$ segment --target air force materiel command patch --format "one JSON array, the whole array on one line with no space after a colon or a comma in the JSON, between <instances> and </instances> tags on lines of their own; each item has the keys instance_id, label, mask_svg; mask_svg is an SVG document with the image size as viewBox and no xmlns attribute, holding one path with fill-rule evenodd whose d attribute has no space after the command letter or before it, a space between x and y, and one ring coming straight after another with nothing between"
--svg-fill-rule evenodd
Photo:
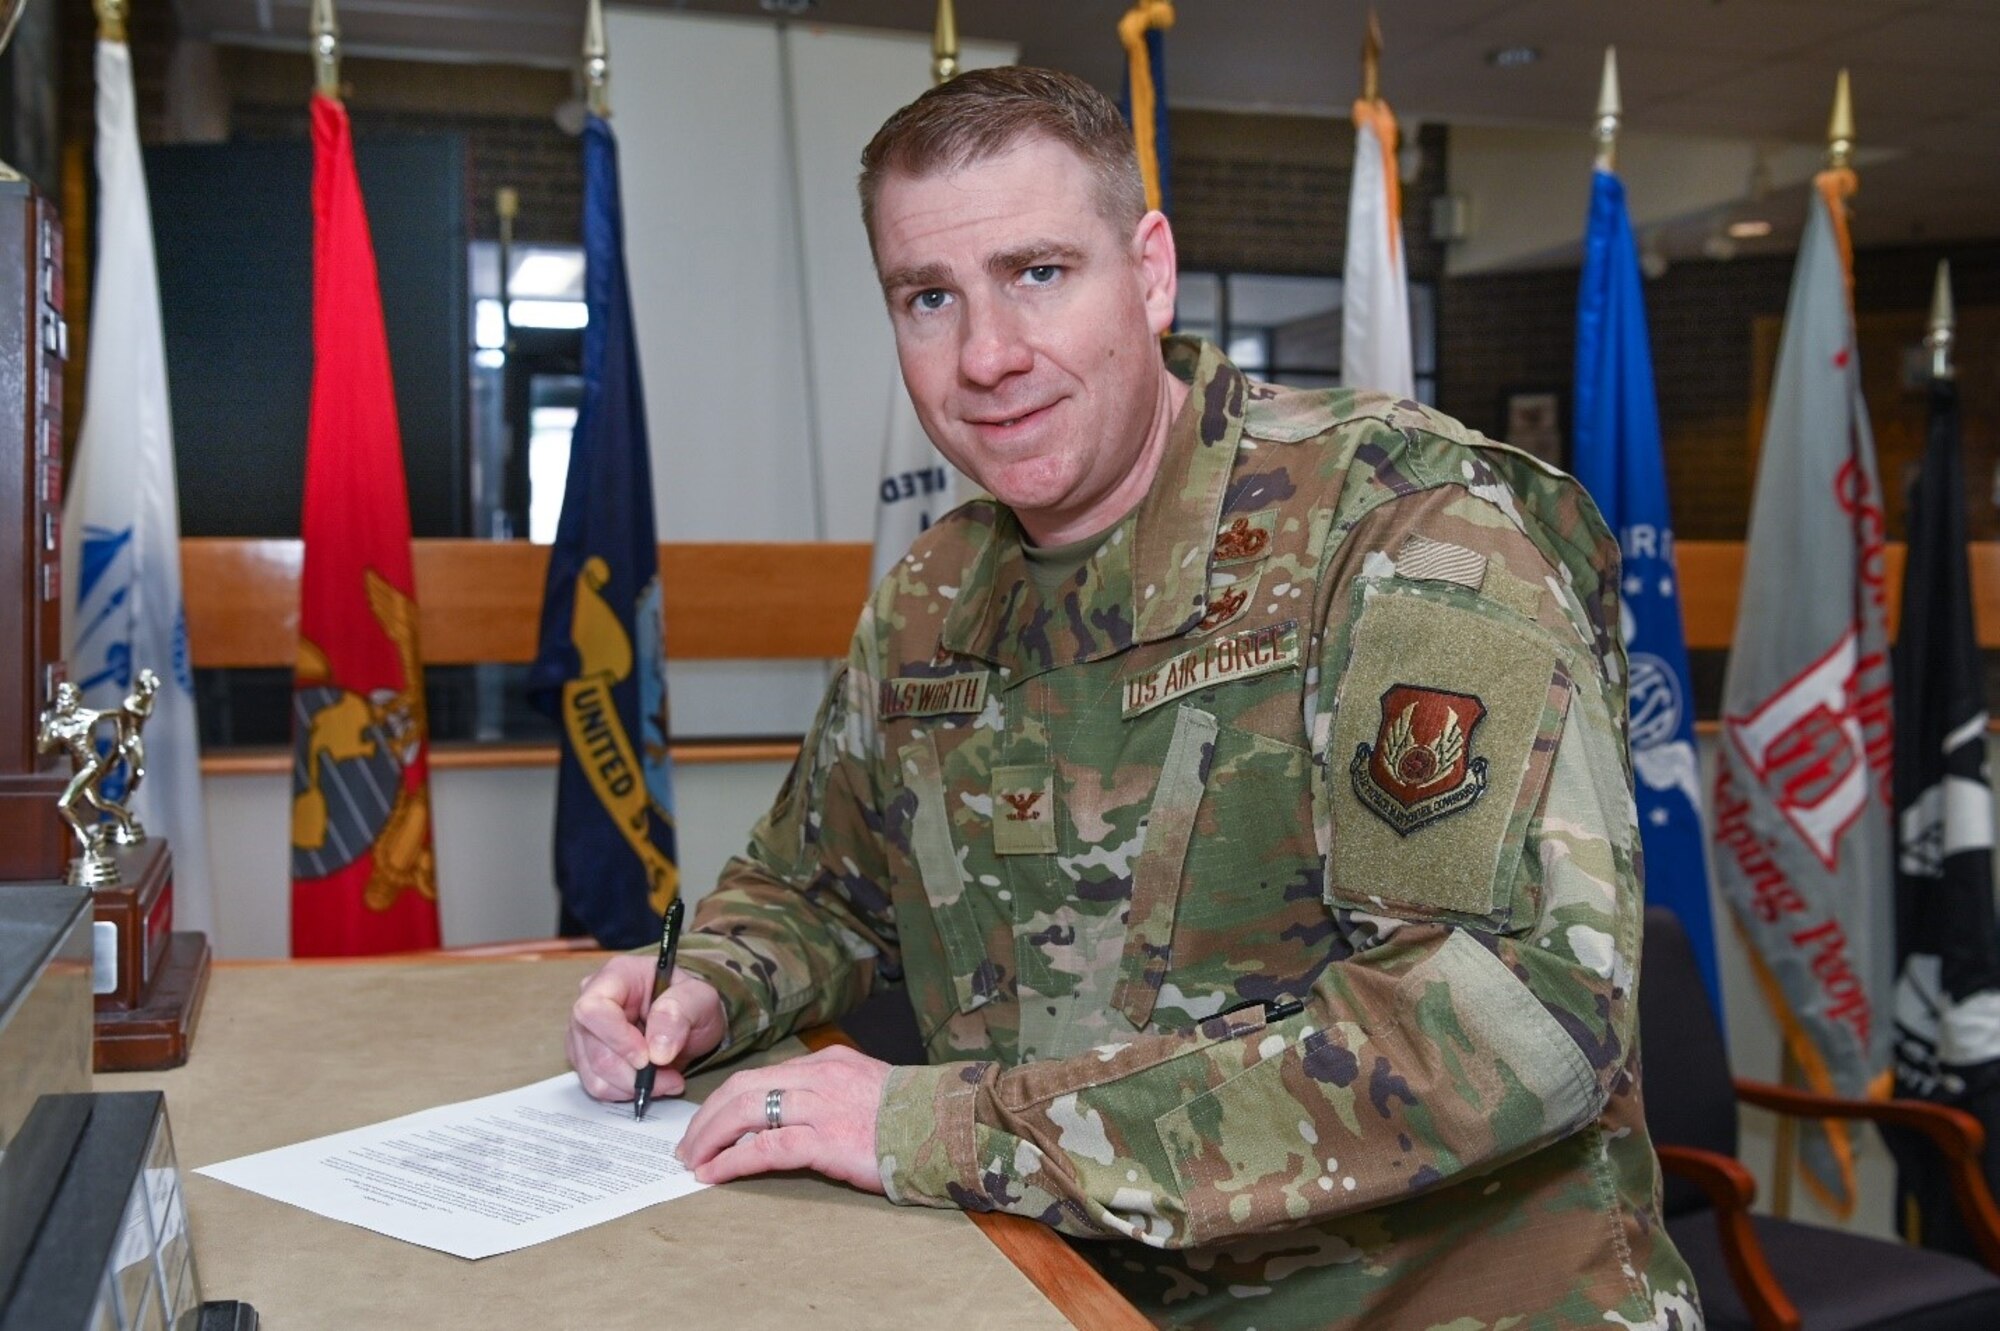
<instances>
[{"instance_id":1,"label":"air force materiel command patch","mask_svg":"<svg viewBox=\"0 0 2000 1331\"><path fill-rule=\"evenodd\" d=\"M1361 802L1402 836L1472 805L1486 790L1487 760L1470 754L1472 735L1487 713L1478 696L1398 683L1380 695L1381 720L1375 744L1359 743L1349 768L1354 789Z\"/></svg>"}]
</instances>

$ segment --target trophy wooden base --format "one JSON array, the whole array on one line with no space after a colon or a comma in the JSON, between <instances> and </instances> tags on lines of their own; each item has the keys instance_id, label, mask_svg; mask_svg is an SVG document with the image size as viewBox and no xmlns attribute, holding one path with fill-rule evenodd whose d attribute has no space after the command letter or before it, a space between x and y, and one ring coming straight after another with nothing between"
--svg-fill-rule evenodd
<instances>
[{"instance_id":1,"label":"trophy wooden base","mask_svg":"<svg viewBox=\"0 0 2000 1331\"><path fill-rule=\"evenodd\" d=\"M210 966L210 948L204 934L172 931L172 861L166 842L148 841L132 847L110 847L121 881L93 889L94 927L97 933L95 1068L99 1072L165 1069L180 1066L188 1057Z\"/></svg>"},{"instance_id":2,"label":"trophy wooden base","mask_svg":"<svg viewBox=\"0 0 2000 1331\"><path fill-rule=\"evenodd\" d=\"M99 1012L134 1009L142 1005L151 990L156 971L166 951L173 919L172 860L165 842L148 841L132 847L106 846L117 869L117 883L93 887L94 921L97 930L95 1004Z\"/></svg>"},{"instance_id":3,"label":"trophy wooden base","mask_svg":"<svg viewBox=\"0 0 2000 1331\"><path fill-rule=\"evenodd\" d=\"M105 1072L161 1070L180 1066L188 1060L210 970L210 949L206 935L196 932L171 933L151 990L142 1006L130 1009L99 1010L96 1015L94 1046L94 1071Z\"/></svg>"}]
</instances>

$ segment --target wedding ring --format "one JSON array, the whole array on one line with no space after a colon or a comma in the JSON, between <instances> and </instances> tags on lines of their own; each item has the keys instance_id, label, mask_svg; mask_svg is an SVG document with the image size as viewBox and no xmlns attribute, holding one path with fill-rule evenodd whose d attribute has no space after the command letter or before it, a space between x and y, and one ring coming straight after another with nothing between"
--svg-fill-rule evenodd
<instances>
[{"instance_id":1,"label":"wedding ring","mask_svg":"<svg viewBox=\"0 0 2000 1331\"><path fill-rule=\"evenodd\" d=\"M768 1129L776 1129L782 1126L782 1090L774 1089L767 1092L764 1105L765 1118Z\"/></svg>"}]
</instances>

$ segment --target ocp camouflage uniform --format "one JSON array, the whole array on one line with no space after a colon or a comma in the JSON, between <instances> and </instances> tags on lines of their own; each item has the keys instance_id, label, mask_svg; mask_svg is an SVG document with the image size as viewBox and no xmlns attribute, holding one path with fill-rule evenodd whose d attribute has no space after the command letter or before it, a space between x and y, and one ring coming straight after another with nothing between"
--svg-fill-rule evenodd
<instances>
[{"instance_id":1,"label":"ocp camouflage uniform","mask_svg":"<svg viewBox=\"0 0 2000 1331\"><path fill-rule=\"evenodd\" d=\"M1250 383L1211 346L1173 340L1168 364L1193 386L1150 494L1059 592L1046 600L1027 576L1016 519L991 501L967 504L930 529L872 597L791 778L698 916L682 958L723 993L730 1054L839 1015L885 982L906 984L932 1064L891 1073L878 1122L880 1177L896 1202L1018 1213L1100 1242L1084 1251L1159 1322L1242 1328L1699 1326L1692 1280L1659 1222L1656 1167L1641 1113L1634 1004L1641 910L1639 848L1623 733L1625 698L1614 541L1575 482L1413 403L1348 391L1296 392Z\"/></svg>"}]
</instances>

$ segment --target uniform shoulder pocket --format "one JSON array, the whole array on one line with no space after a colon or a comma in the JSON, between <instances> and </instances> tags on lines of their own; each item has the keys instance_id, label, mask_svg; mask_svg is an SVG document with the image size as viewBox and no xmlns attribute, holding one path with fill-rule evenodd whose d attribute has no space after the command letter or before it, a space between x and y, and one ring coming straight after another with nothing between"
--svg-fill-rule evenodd
<instances>
[{"instance_id":1,"label":"uniform shoulder pocket","mask_svg":"<svg viewBox=\"0 0 2000 1331\"><path fill-rule=\"evenodd\" d=\"M1442 919L1502 931L1535 918L1540 903L1519 898L1533 892L1533 874L1515 891L1525 834L1543 796L1574 688L1552 634L1516 611L1465 587L1392 579L1361 581L1354 590L1358 611L1337 688L1325 777L1329 840L1327 887L1329 904L1407 918Z\"/></svg>"}]
</instances>

